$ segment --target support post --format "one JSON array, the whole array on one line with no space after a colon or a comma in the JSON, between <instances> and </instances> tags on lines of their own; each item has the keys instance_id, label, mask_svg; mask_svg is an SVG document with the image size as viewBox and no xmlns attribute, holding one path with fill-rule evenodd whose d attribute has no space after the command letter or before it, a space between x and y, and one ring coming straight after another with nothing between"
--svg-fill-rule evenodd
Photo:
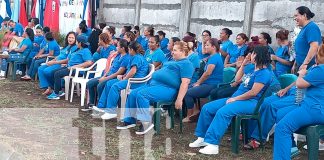
<instances>
[{"instance_id":1,"label":"support post","mask_svg":"<svg viewBox=\"0 0 324 160\"><path fill-rule=\"evenodd\" d=\"M251 29L253 17L254 1L255 0L247 0L245 6L244 18L243 29L243 33L246 33L249 38L251 34Z\"/></svg>"},{"instance_id":2,"label":"support post","mask_svg":"<svg viewBox=\"0 0 324 160\"><path fill-rule=\"evenodd\" d=\"M181 37L189 30L190 20L191 12L192 0L182 0L181 3L180 19L179 26L179 36Z\"/></svg>"}]
</instances>

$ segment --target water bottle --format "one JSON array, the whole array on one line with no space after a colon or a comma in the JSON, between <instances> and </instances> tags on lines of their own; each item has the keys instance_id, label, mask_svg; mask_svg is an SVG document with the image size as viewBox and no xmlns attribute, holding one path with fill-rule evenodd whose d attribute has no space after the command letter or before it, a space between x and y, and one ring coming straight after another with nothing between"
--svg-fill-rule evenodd
<instances>
[{"instance_id":1,"label":"water bottle","mask_svg":"<svg viewBox=\"0 0 324 160\"><path fill-rule=\"evenodd\" d=\"M305 89L303 89L297 88L296 91L295 100L295 104L300 105L302 101L304 98L305 93Z\"/></svg>"}]
</instances>

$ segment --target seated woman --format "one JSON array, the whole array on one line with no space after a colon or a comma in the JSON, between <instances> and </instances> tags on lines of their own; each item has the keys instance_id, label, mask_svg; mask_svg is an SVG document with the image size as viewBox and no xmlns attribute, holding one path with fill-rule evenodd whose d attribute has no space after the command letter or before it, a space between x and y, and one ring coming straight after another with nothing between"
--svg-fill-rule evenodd
<instances>
[{"instance_id":1,"label":"seated woman","mask_svg":"<svg viewBox=\"0 0 324 160\"><path fill-rule=\"evenodd\" d=\"M243 56L245 52L248 47L246 44L247 40L248 42L248 38L245 33L241 33L237 35L236 40L236 44L228 48L227 52L228 54L225 59L224 63L224 67L236 67L236 62L238 58L238 57Z\"/></svg>"},{"instance_id":2,"label":"seated woman","mask_svg":"<svg viewBox=\"0 0 324 160\"><path fill-rule=\"evenodd\" d=\"M1 78L4 79L5 73L7 69L7 62L13 61L17 61L17 60L21 61L25 60L28 55L32 49L32 42L34 39L34 33L32 29L28 28L29 29L26 29L22 36L24 37L24 40L19 44L18 48L14 49L9 49L9 54L2 54L0 55L1 63ZM15 74L14 72L13 74Z\"/></svg>"},{"instance_id":3,"label":"seated woman","mask_svg":"<svg viewBox=\"0 0 324 160\"><path fill-rule=\"evenodd\" d=\"M97 50L98 51L93 54L93 58L94 62L95 62L100 59L103 58L108 58L108 57L112 51L116 51L116 47L115 46L110 43L112 43L109 38L108 34L104 33L101 33L99 36L99 46Z\"/></svg>"},{"instance_id":4,"label":"seated woman","mask_svg":"<svg viewBox=\"0 0 324 160\"><path fill-rule=\"evenodd\" d=\"M148 63L152 64L154 65L156 70L160 68L165 61L167 61L165 56L163 52L160 47L160 43L159 38L158 36L154 36L149 38L149 49L145 52L144 56Z\"/></svg>"},{"instance_id":5,"label":"seated woman","mask_svg":"<svg viewBox=\"0 0 324 160\"><path fill-rule=\"evenodd\" d=\"M204 47L208 40L209 41L212 37L211 32L208 30L204 30L202 33L202 42L198 42L198 45L196 51L198 54L198 55L202 61L204 58L204 60L208 58L206 57L209 57L209 54L207 54L205 49Z\"/></svg>"},{"instance_id":6,"label":"seated woman","mask_svg":"<svg viewBox=\"0 0 324 160\"><path fill-rule=\"evenodd\" d=\"M225 59L227 55L228 55L227 50L233 46L233 42L229 40L229 37L233 34L232 30L231 30L227 28L223 28L220 33L220 38L221 42L220 47L220 52L223 58L223 60Z\"/></svg>"},{"instance_id":7,"label":"seated woman","mask_svg":"<svg viewBox=\"0 0 324 160\"><path fill-rule=\"evenodd\" d=\"M200 114L196 129L195 134L198 138L197 140L189 144L190 147L200 147L205 146L204 148L199 150L200 153L205 154L218 154L219 150L219 145L224 134L230 124L233 117L240 114L249 114L253 113L257 103L261 96L267 89L271 82L271 72L267 68L271 61L270 56L268 52L268 48L263 46L256 47L251 55L251 60L255 65L255 72L246 79L242 83L237 91L233 94L231 98L225 98L210 102L204 105Z\"/></svg>"},{"instance_id":8,"label":"seated woman","mask_svg":"<svg viewBox=\"0 0 324 160\"><path fill-rule=\"evenodd\" d=\"M158 31L157 33L159 37L160 43L160 47L161 49L164 53L165 54L171 51L168 50L168 47L169 39L165 37L166 35L166 33L162 31Z\"/></svg>"},{"instance_id":9,"label":"seated woman","mask_svg":"<svg viewBox=\"0 0 324 160\"><path fill-rule=\"evenodd\" d=\"M195 39L193 37L189 36L185 36L182 40L187 43L188 49L189 49L187 57L188 59L192 64L194 68L194 73L191 79L190 85L194 84L195 83L196 83L199 78L198 72L200 67L200 59L197 52L196 54L194 51L195 45L194 47L195 41Z\"/></svg>"},{"instance_id":10,"label":"seated woman","mask_svg":"<svg viewBox=\"0 0 324 160\"><path fill-rule=\"evenodd\" d=\"M205 66L203 75L200 78L197 82L193 84L192 88L189 89L184 98L186 106L188 110L187 113L187 117L183 119L183 122L189 122L189 117L199 113L199 111L197 107L196 108L197 112L195 114L194 111L194 102L196 98L203 98L207 97L212 89L216 88L219 83L223 82L223 62L221 56L219 52L220 47L217 39L213 38L206 42L205 48L206 52L210 55Z\"/></svg>"},{"instance_id":11,"label":"seated woman","mask_svg":"<svg viewBox=\"0 0 324 160\"><path fill-rule=\"evenodd\" d=\"M98 103L98 107L92 107L96 110L102 112L102 108L107 108L103 111L106 113L100 117L105 120L115 118L117 115L116 109L120 98L120 91L126 88L127 87L128 79L131 78L142 78L146 76L148 74L149 70L149 65L145 59L142 54L144 53L140 44L134 41L129 44L128 49L130 56L130 60L127 66L127 70L126 74L123 75L119 75L117 78L107 81L104 89ZM131 89L134 89L144 84L132 84Z\"/></svg>"},{"instance_id":12,"label":"seated woman","mask_svg":"<svg viewBox=\"0 0 324 160\"><path fill-rule=\"evenodd\" d=\"M301 89L306 89L304 99L301 103L299 107L292 107L292 111L291 111L280 120L275 127L274 148L273 159L290 159L290 154L292 143L290 139L295 131L303 127L311 125L324 125L324 107L322 107L324 103L324 79L323 75L324 69L324 45L320 46L320 47L315 59L316 65L307 70L303 68L298 72L299 74L298 78L296 82L296 86Z\"/></svg>"},{"instance_id":13,"label":"seated woman","mask_svg":"<svg viewBox=\"0 0 324 160\"><path fill-rule=\"evenodd\" d=\"M114 59L108 71L107 68L109 66L106 66L106 71L103 75L102 77L94 78L90 80L87 84L87 88L89 92L90 97L88 106L84 109L82 110L85 111L90 110L91 107L95 105L97 101L96 97L96 93L97 93L97 97L100 98L105 86L107 81L114 79L116 79L118 75L122 75L125 74L127 67L129 63L130 57L128 53L128 47L127 42L125 39L121 39L117 44L117 55ZM125 38L127 35L127 31L124 36Z\"/></svg>"},{"instance_id":14,"label":"seated woman","mask_svg":"<svg viewBox=\"0 0 324 160\"><path fill-rule=\"evenodd\" d=\"M124 36L124 39L129 43L136 40L134 39L136 38L134 33L130 31L128 32L126 32Z\"/></svg>"},{"instance_id":15,"label":"seated woman","mask_svg":"<svg viewBox=\"0 0 324 160\"><path fill-rule=\"evenodd\" d=\"M175 106L178 110L182 108L183 99L188 88L194 70L190 61L185 57L188 52L187 44L183 42L176 42L173 49L173 57L174 61L169 62L165 65L159 70L153 73L151 82L143 86L132 91L127 98L126 107L124 118L121 124L117 126L117 129L125 129L137 126L136 125L136 121L140 121L140 125L138 131L136 131L136 134L141 135L145 134L153 128L152 119L150 111L150 102L169 101L175 101Z\"/></svg>"},{"instance_id":16,"label":"seated woman","mask_svg":"<svg viewBox=\"0 0 324 160\"><path fill-rule=\"evenodd\" d=\"M69 75L70 71L76 68L86 68L92 65L93 63L93 59L91 53L91 51L87 48L89 44L87 41L87 37L86 37L82 35L78 35L76 39L76 44L78 48L79 49L75 52L69 54L67 59L65 60L67 64L67 66L62 67L54 72L54 86L49 86L55 90L48 96L47 95L47 99L61 99L59 98L65 94L65 93L61 91L62 88L61 83L62 78Z\"/></svg>"},{"instance_id":17,"label":"seated woman","mask_svg":"<svg viewBox=\"0 0 324 160\"><path fill-rule=\"evenodd\" d=\"M289 43L288 39L289 31L287 30L281 30L277 32L276 35L277 42L279 46L276 53L272 55L271 54L271 59L275 62L274 71L275 69L276 76L280 76L280 75L289 73L291 70L293 63L293 61L290 61L291 59L289 52Z\"/></svg>"},{"instance_id":18,"label":"seated woman","mask_svg":"<svg viewBox=\"0 0 324 160\"><path fill-rule=\"evenodd\" d=\"M32 62L32 61L35 56L40 50L42 48L46 45L46 41L44 37L43 30L43 28L39 26L37 26L36 29L35 35L33 43L33 48L31 52L28 57L27 64L27 68L30 68L30 66Z\"/></svg>"},{"instance_id":19,"label":"seated woman","mask_svg":"<svg viewBox=\"0 0 324 160\"><path fill-rule=\"evenodd\" d=\"M30 68L29 66L28 73L24 76L20 78L23 80L30 80L35 77L36 74L38 70L38 68L42 63L46 62L47 55L48 56L58 56L60 53L60 47L55 39L54 40L53 34L54 33L50 32L46 34L45 37L47 43L45 47L41 49L38 53L34 58L31 63Z\"/></svg>"},{"instance_id":20,"label":"seated woman","mask_svg":"<svg viewBox=\"0 0 324 160\"><path fill-rule=\"evenodd\" d=\"M148 26L144 28L144 31L142 36L141 41L140 43L144 51L147 51L149 48L149 41L150 37L153 37L154 35L154 28L152 26Z\"/></svg>"},{"instance_id":21,"label":"seated woman","mask_svg":"<svg viewBox=\"0 0 324 160\"><path fill-rule=\"evenodd\" d=\"M66 64L68 55L74 52L78 49L76 45L76 36L75 32L69 32L66 37L65 40L65 48L60 51L60 55L55 58L52 60L45 63L38 68L39 85L41 89L46 89L43 95L47 95L51 93L52 93L52 88L54 85L54 75L55 71L61 68L61 66Z\"/></svg>"},{"instance_id":22,"label":"seated woman","mask_svg":"<svg viewBox=\"0 0 324 160\"><path fill-rule=\"evenodd\" d=\"M268 47L268 52L271 54L269 55L273 55L275 54L274 51L270 46L271 42L272 44L272 39L270 35L268 33L262 32L261 34L260 32L259 38L258 36L259 40L258 43L259 41L260 45Z\"/></svg>"},{"instance_id":23,"label":"seated woman","mask_svg":"<svg viewBox=\"0 0 324 160\"><path fill-rule=\"evenodd\" d=\"M165 56L167 60L167 61L171 61L172 59L172 55L173 47L175 42L179 42L181 40L177 37L173 37L171 38L170 39L168 45L168 50L169 52L165 54Z\"/></svg>"}]
</instances>

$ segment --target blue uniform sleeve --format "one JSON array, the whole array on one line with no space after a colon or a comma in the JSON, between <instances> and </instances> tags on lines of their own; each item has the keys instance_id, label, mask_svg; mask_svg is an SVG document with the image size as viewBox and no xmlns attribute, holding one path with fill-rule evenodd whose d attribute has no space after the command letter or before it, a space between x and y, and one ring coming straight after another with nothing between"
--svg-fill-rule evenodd
<instances>
[{"instance_id":1,"label":"blue uniform sleeve","mask_svg":"<svg viewBox=\"0 0 324 160\"><path fill-rule=\"evenodd\" d=\"M304 80L311 84L312 86L316 86L320 85L324 83L323 75L324 71L324 66L320 65L322 66L316 66L309 69L307 74L305 75Z\"/></svg>"},{"instance_id":2,"label":"blue uniform sleeve","mask_svg":"<svg viewBox=\"0 0 324 160\"><path fill-rule=\"evenodd\" d=\"M268 51L269 53L274 55L275 54L273 49L271 48L273 47L268 46Z\"/></svg>"},{"instance_id":3,"label":"blue uniform sleeve","mask_svg":"<svg viewBox=\"0 0 324 160\"><path fill-rule=\"evenodd\" d=\"M70 53L76 52L78 48L77 47L76 45L73 45L70 50Z\"/></svg>"},{"instance_id":4,"label":"blue uniform sleeve","mask_svg":"<svg viewBox=\"0 0 324 160\"><path fill-rule=\"evenodd\" d=\"M122 60L121 65L120 63L120 67L127 68L128 65L130 60L130 56L126 55Z\"/></svg>"},{"instance_id":5,"label":"blue uniform sleeve","mask_svg":"<svg viewBox=\"0 0 324 160\"><path fill-rule=\"evenodd\" d=\"M314 23L313 25L308 28L307 29L305 32L307 42L310 44L312 42L319 42L319 46L321 42L321 33L319 27Z\"/></svg>"},{"instance_id":6,"label":"blue uniform sleeve","mask_svg":"<svg viewBox=\"0 0 324 160\"><path fill-rule=\"evenodd\" d=\"M200 68L200 60L198 54L195 54L193 57L192 63L195 70L195 68Z\"/></svg>"},{"instance_id":7,"label":"blue uniform sleeve","mask_svg":"<svg viewBox=\"0 0 324 160\"><path fill-rule=\"evenodd\" d=\"M140 65L142 61L142 60L139 56L135 56L131 62L131 64L130 68L133 68L131 67L136 66L138 69Z\"/></svg>"},{"instance_id":8,"label":"blue uniform sleeve","mask_svg":"<svg viewBox=\"0 0 324 160\"><path fill-rule=\"evenodd\" d=\"M87 49L84 49L84 53L82 53L83 62L84 60L85 62L88 61L92 61L93 59L91 53L91 51Z\"/></svg>"},{"instance_id":9,"label":"blue uniform sleeve","mask_svg":"<svg viewBox=\"0 0 324 160\"><path fill-rule=\"evenodd\" d=\"M48 43L48 51L54 51L56 46L54 41L52 41Z\"/></svg>"},{"instance_id":10,"label":"blue uniform sleeve","mask_svg":"<svg viewBox=\"0 0 324 160\"><path fill-rule=\"evenodd\" d=\"M165 38L161 41L160 46L161 44L161 48L167 48L169 41L169 39Z\"/></svg>"},{"instance_id":11,"label":"blue uniform sleeve","mask_svg":"<svg viewBox=\"0 0 324 160\"><path fill-rule=\"evenodd\" d=\"M185 63L183 64L185 65L181 66L180 71L180 77L183 78L187 78L191 79L193 75L194 71L194 69L192 65L190 63L189 61L189 63Z\"/></svg>"},{"instance_id":12,"label":"blue uniform sleeve","mask_svg":"<svg viewBox=\"0 0 324 160\"><path fill-rule=\"evenodd\" d=\"M255 76L254 83L261 83L265 85L266 85L270 82L271 78L271 72L269 70L265 69L261 70L255 72Z\"/></svg>"},{"instance_id":13,"label":"blue uniform sleeve","mask_svg":"<svg viewBox=\"0 0 324 160\"><path fill-rule=\"evenodd\" d=\"M214 66L216 67L219 62L217 56L218 55L215 55L211 56L208 60L208 64L207 67L208 67L208 65L216 65ZM206 69L207 69L207 68L206 68Z\"/></svg>"},{"instance_id":14,"label":"blue uniform sleeve","mask_svg":"<svg viewBox=\"0 0 324 160\"><path fill-rule=\"evenodd\" d=\"M155 62L161 62L162 63L166 61L166 59L164 53L160 50L157 52L156 52L152 58L152 61Z\"/></svg>"}]
</instances>

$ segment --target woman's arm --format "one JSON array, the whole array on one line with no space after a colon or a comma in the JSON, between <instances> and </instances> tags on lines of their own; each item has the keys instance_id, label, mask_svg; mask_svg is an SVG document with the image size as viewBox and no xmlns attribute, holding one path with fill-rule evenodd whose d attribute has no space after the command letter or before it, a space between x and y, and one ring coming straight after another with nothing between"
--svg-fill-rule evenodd
<instances>
[{"instance_id":1,"label":"woman's arm","mask_svg":"<svg viewBox=\"0 0 324 160\"><path fill-rule=\"evenodd\" d=\"M104 78L108 79L106 80L117 78L118 75L123 75L125 73L126 69L127 68L121 67L120 67L116 73L115 71L115 73L110 75Z\"/></svg>"},{"instance_id":2,"label":"woman's arm","mask_svg":"<svg viewBox=\"0 0 324 160\"><path fill-rule=\"evenodd\" d=\"M86 61L86 62L76 65L75 65L70 68L85 68L91 66L93 63L93 61Z\"/></svg>"},{"instance_id":3,"label":"woman's arm","mask_svg":"<svg viewBox=\"0 0 324 160\"><path fill-rule=\"evenodd\" d=\"M304 75L305 77L307 70L305 69L303 69L298 72L299 74L299 75L296 82L296 86L301 89L308 88L310 86L310 82L309 84L305 79L304 81Z\"/></svg>"},{"instance_id":4,"label":"woman's arm","mask_svg":"<svg viewBox=\"0 0 324 160\"><path fill-rule=\"evenodd\" d=\"M21 48L17 49L13 49L13 51L18 52L20 53L25 51L26 48L27 50L27 46L25 45L24 44Z\"/></svg>"},{"instance_id":5,"label":"woman's arm","mask_svg":"<svg viewBox=\"0 0 324 160\"><path fill-rule=\"evenodd\" d=\"M227 103L229 103L240 100L246 100L256 96L262 89L264 86L264 84L262 83L254 83L252 87L252 89L245 93L236 97L231 98L227 100Z\"/></svg>"},{"instance_id":6,"label":"woman's arm","mask_svg":"<svg viewBox=\"0 0 324 160\"><path fill-rule=\"evenodd\" d=\"M289 61L286 60L279 57L275 55L271 55L271 59L276 61L280 63L288 66L292 66L293 64L293 62Z\"/></svg>"},{"instance_id":7,"label":"woman's arm","mask_svg":"<svg viewBox=\"0 0 324 160\"><path fill-rule=\"evenodd\" d=\"M307 66L314 57L316 54L319 46L318 42L311 42L310 44L310 48L305 59L303 63L300 67L300 71L302 69L307 69Z\"/></svg>"},{"instance_id":8,"label":"woman's arm","mask_svg":"<svg viewBox=\"0 0 324 160\"><path fill-rule=\"evenodd\" d=\"M190 83L190 79L188 78L182 78L181 81L181 83L178 94L175 104L175 108L177 109L181 109L182 107L183 99L188 89L188 87Z\"/></svg>"},{"instance_id":9,"label":"woman's arm","mask_svg":"<svg viewBox=\"0 0 324 160\"><path fill-rule=\"evenodd\" d=\"M156 70L160 69L162 65L161 64L163 63L159 62L153 62L154 67L155 65L155 70Z\"/></svg>"},{"instance_id":10,"label":"woman's arm","mask_svg":"<svg viewBox=\"0 0 324 160\"><path fill-rule=\"evenodd\" d=\"M137 67L136 66L132 66L131 69L123 79L124 80L126 80L133 77L136 73L137 71Z\"/></svg>"},{"instance_id":11,"label":"woman's arm","mask_svg":"<svg viewBox=\"0 0 324 160\"><path fill-rule=\"evenodd\" d=\"M209 77L212 73L215 68L215 65L213 64L209 64L207 67L207 69L200 78L194 85L194 86L198 86L208 79Z\"/></svg>"}]
</instances>

